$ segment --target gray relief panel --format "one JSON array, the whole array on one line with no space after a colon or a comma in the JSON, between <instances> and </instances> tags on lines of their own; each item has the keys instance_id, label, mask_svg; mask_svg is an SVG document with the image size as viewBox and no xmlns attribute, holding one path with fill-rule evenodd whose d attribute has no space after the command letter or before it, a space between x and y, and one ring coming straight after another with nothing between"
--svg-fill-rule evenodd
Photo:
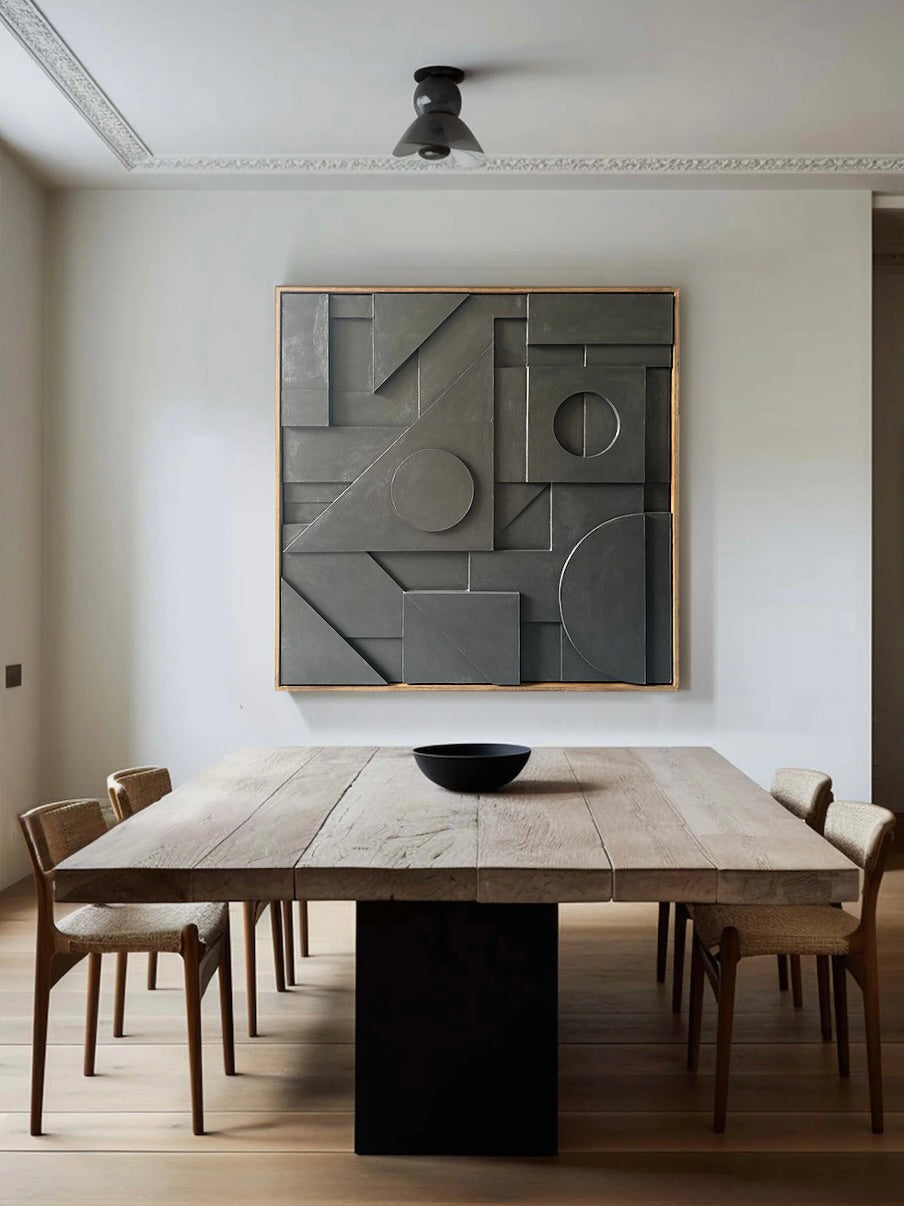
<instances>
[{"instance_id":1,"label":"gray relief panel","mask_svg":"<svg viewBox=\"0 0 904 1206\"><path fill-rule=\"evenodd\" d=\"M573 647L595 670L612 680L637 684L646 682L646 617L645 516L640 513L615 518L586 534L569 554L561 574L559 595L561 616L565 634Z\"/></svg>"},{"instance_id":2,"label":"gray relief panel","mask_svg":"<svg viewBox=\"0 0 904 1206\"><path fill-rule=\"evenodd\" d=\"M527 480L550 482L643 482L645 471L646 371L640 366L607 366L594 368L546 367L528 368ZM578 421L582 436L576 440L573 417ZM583 404L578 410L574 404L579 398ZM584 425L589 423L591 430L584 434Z\"/></svg>"},{"instance_id":3,"label":"gray relief panel","mask_svg":"<svg viewBox=\"0 0 904 1206\"><path fill-rule=\"evenodd\" d=\"M326 293L283 294L281 306L280 374L281 390L281 421L283 425L311 426L327 426L329 422L329 299Z\"/></svg>"},{"instance_id":4,"label":"gray relief panel","mask_svg":"<svg viewBox=\"0 0 904 1206\"><path fill-rule=\"evenodd\" d=\"M619 344L623 345L672 344L674 304L672 293L607 293L593 294L571 293L531 293L528 299L528 344Z\"/></svg>"},{"instance_id":5,"label":"gray relief panel","mask_svg":"<svg viewBox=\"0 0 904 1206\"><path fill-rule=\"evenodd\" d=\"M404 600L403 643L403 672L406 682L429 683L441 681L452 665L458 667L451 682L477 682L500 685L517 685L520 681L520 626L519 597L516 592L408 592Z\"/></svg>"},{"instance_id":6,"label":"gray relief panel","mask_svg":"<svg viewBox=\"0 0 904 1206\"><path fill-rule=\"evenodd\" d=\"M673 297L672 293L318 293L282 292L280 352L282 579L280 605L280 682L288 686L418 684L618 683L665 684L672 682L672 605L671 426Z\"/></svg>"}]
</instances>

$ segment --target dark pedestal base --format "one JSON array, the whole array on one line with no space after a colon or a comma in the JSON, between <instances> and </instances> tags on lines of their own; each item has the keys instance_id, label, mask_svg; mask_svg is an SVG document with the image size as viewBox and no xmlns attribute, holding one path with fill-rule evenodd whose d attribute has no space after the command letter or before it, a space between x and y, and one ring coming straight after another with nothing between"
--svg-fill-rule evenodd
<instances>
[{"instance_id":1,"label":"dark pedestal base","mask_svg":"<svg viewBox=\"0 0 904 1206\"><path fill-rule=\"evenodd\" d=\"M356 1063L355 1151L360 1154L458 1154L512 1156L547 1156L557 1152L557 905L380 901L357 904Z\"/></svg>"}]
</instances>

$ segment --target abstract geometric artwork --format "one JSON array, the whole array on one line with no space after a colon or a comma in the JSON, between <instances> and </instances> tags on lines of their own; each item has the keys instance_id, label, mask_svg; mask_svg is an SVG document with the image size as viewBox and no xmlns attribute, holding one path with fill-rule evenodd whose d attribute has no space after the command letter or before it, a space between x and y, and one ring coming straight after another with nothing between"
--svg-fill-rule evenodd
<instances>
[{"instance_id":1,"label":"abstract geometric artwork","mask_svg":"<svg viewBox=\"0 0 904 1206\"><path fill-rule=\"evenodd\" d=\"M318 289L286 287L277 290L277 392L280 480L277 686L285 689L418 687L670 689L677 687L676 597L677 291L672 289Z\"/></svg>"}]
</instances>

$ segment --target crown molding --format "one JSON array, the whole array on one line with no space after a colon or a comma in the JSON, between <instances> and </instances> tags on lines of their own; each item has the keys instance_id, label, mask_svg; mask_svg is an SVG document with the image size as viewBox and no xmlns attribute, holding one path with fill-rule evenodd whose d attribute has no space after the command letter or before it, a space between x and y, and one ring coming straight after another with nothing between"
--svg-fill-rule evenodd
<instances>
[{"instance_id":1,"label":"crown molding","mask_svg":"<svg viewBox=\"0 0 904 1206\"><path fill-rule=\"evenodd\" d=\"M904 155L678 156L608 156L580 155L570 156L506 155L488 156L482 167L462 168L446 163L428 163L414 156L399 159L391 156L205 156L162 156L152 156L134 166L140 173L227 175L369 175L373 174L526 175L686 176L737 175L854 175L865 174L904 175Z\"/></svg>"},{"instance_id":2,"label":"crown molding","mask_svg":"<svg viewBox=\"0 0 904 1206\"><path fill-rule=\"evenodd\" d=\"M32 0L0 0L0 19L40 67L89 123L127 169L131 170L151 157L151 152L137 133L129 124L71 49Z\"/></svg>"},{"instance_id":3,"label":"crown molding","mask_svg":"<svg viewBox=\"0 0 904 1206\"><path fill-rule=\"evenodd\" d=\"M832 177L873 175L904 176L904 155L559 155L490 155L480 168L463 169L448 163L428 163L414 156L398 159L392 156L284 155L154 155L134 128L130 125L33 0L0 0L0 20L130 172L159 175L340 177L406 175L505 176L696 177L739 176Z\"/></svg>"}]
</instances>

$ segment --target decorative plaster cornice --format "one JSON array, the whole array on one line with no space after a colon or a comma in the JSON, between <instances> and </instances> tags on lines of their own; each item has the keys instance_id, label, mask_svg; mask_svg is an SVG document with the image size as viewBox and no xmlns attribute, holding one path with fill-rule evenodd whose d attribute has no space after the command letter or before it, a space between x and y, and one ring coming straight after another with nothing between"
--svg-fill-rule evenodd
<instances>
[{"instance_id":1,"label":"decorative plaster cornice","mask_svg":"<svg viewBox=\"0 0 904 1206\"><path fill-rule=\"evenodd\" d=\"M129 171L151 157L151 152L37 6L32 0L0 0L0 18L35 61L79 111Z\"/></svg>"},{"instance_id":2,"label":"decorative plaster cornice","mask_svg":"<svg viewBox=\"0 0 904 1206\"><path fill-rule=\"evenodd\" d=\"M288 176L448 175L551 176L587 175L633 177L670 176L803 176L904 175L904 155L639 155L635 156L565 155L489 155L481 168L463 169L446 162L428 163L416 157L304 155L154 155L37 6L34 0L0 0L0 19L129 170L153 174Z\"/></svg>"},{"instance_id":3,"label":"decorative plaster cornice","mask_svg":"<svg viewBox=\"0 0 904 1206\"><path fill-rule=\"evenodd\" d=\"M904 155L862 156L858 155L728 156L556 156L504 155L488 156L481 168L458 168L448 162L428 163L414 156L398 159L391 156L162 156L153 156L135 166L137 171L161 174L295 175L444 174L469 175L606 175L629 176L673 175L807 175L904 174Z\"/></svg>"}]
</instances>

